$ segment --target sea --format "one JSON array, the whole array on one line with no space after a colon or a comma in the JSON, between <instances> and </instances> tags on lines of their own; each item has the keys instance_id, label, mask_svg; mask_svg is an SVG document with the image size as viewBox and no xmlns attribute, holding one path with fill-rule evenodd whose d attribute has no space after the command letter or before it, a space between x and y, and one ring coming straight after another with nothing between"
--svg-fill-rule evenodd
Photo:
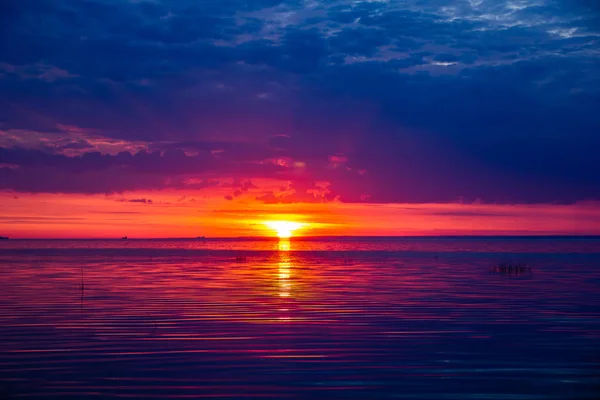
<instances>
[{"instance_id":1,"label":"sea","mask_svg":"<svg viewBox=\"0 0 600 400\"><path fill-rule=\"evenodd\" d=\"M0 240L0 399L280 399L600 399L600 237L349 237L345 238L109 240Z\"/></svg>"}]
</instances>

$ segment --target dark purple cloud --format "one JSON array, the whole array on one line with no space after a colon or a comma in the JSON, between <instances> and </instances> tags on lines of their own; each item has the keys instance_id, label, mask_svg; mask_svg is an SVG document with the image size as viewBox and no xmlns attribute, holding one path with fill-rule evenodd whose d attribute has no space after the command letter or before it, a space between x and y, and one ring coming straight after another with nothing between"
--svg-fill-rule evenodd
<instances>
[{"instance_id":1,"label":"dark purple cloud","mask_svg":"<svg viewBox=\"0 0 600 400\"><path fill-rule=\"evenodd\" d=\"M600 146L600 22L600 11L593 1L513 2L448 1L359 2L343 0L310 3L272 0L214 2L189 0L168 1L25 0L3 2L0 11L0 166L0 188L28 192L68 192L97 193L166 188L208 188L235 180L240 187L231 187L230 199L251 191L264 202L291 202L316 201L431 202L480 199L487 202L567 202L600 198L600 164L595 150ZM241 183L260 178L280 179L283 192L265 192ZM327 193L317 191L318 182L328 182ZM37 140L24 139L35 132Z\"/></svg>"},{"instance_id":2,"label":"dark purple cloud","mask_svg":"<svg viewBox=\"0 0 600 400\"><path fill-rule=\"evenodd\" d=\"M153 204L153 200L145 198L137 198L135 199L123 199L119 201L124 202L137 203L148 204Z\"/></svg>"}]
</instances>

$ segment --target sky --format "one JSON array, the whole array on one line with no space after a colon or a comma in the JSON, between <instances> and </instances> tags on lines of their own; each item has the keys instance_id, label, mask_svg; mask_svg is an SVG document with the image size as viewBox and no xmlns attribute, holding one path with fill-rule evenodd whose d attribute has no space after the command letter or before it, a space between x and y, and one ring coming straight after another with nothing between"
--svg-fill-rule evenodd
<instances>
[{"instance_id":1,"label":"sky","mask_svg":"<svg viewBox=\"0 0 600 400\"><path fill-rule=\"evenodd\" d=\"M0 2L0 234L12 237L148 237L249 236L268 234L264 221L287 220L305 223L300 235L600 234L600 15L600 6L595 0L284 0L8 0Z\"/></svg>"}]
</instances>

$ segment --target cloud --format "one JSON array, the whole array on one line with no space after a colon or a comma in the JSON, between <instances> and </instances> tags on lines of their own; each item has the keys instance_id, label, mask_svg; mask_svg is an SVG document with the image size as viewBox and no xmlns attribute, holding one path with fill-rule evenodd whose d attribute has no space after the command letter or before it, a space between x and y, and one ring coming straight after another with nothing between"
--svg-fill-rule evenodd
<instances>
[{"instance_id":1,"label":"cloud","mask_svg":"<svg viewBox=\"0 0 600 400\"><path fill-rule=\"evenodd\" d=\"M88 142L89 141L83 140L77 140L79 141L71 142L61 146L61 149L66 150L68 149L81 150L93 149L95 147Z\"/></svg>"},{"instance_id":2,"label":"cloud","mask_svg":"<svg viewBox=\"0 0 600 400\"><path fill-rule=\"evenodd\" d=\"M2 71L6 74L13 74L22 79L37 79L48 82L53 82L59 79L73 78L78 76L69 73L68 71L53 66L40 63L29 65L18 66L0 62L0 71Z\"/></svg>"},{"instance_id":3,"label":"cloud","mask_svg":"<svg viewBox=\"0 0 600 400\"><path fill-rule=\"evenodd\" d=\"M153 200L144 198L139 198L135 199L124 199L118 200L122 202L138 203L149 204L153 204Z\"/></svg>"},{"instance_id":4,"label":"cloud","mask_svg":"<svg viewBox=\"0 0 600 400\"><path fill-rule=\"evenodd\" d=\"M188 156L181 150L156 151L152 152L142 151L134 154L123 152L113 155L96 152L88 152L78 156L69 156L19 148L0 148L0 165L14 164L14 167L0 167L0 189L9 189L26 192L109 193L143 189L161 189L166 188L199 190L219 185L219 181L208 177L217 173L242 177L273 176L284 169L280 165L236 162L215 158L208 154ZM247 190L252 187L251 182L239 186L238 190Z\"/></svg>"},{"instance_id":5,"label":"cloud","mask_svg":"<svg viewBox=\"0 0 600 400\"><path fill-rule=\"evenodd\" d=\"M336 200L336 196L331 191L328 182L294 181L289 183L287 187L281 188L278 193L272 191L268 191L262 195L256 197L256 200L268 204L281 204L304 203L323 203Z\"/></svg>"},{"instance_id":6,"label":"cloud","mask_svg":"<svg viewBox=\"0 0 600 400\"><path fill-rule=\"evenodd\" d=\"M600 11L592 2L544 1L355 1L305 2L270 0L232 2L102 1L39 0L34 8L28 1L3 3L0 71L0 163L13 166L0 169L1 188L22 191L58 191L92 193L169 188L208 188L234 181L243 182L266 178L280 181L286 190L261 192L258 188L232 187L231 200L249 191L262 201L271 203L329 201L336 198L348 202L432 202L479 198L487 202L567 202L600 198L600 168L594 151L600 144L600 57ZM307 182L328 182L327 194L316 194Z\"/></svg>"},{"instance_id":7,"label":"cloud","mask_svg":"<svg viewBox=\"0 0 600 400\"><path fill-rule=\"evenodd\" d=\"M234 192L230 195L225 196L225 199L230 200L234 200L232 199L238 197L246 193L251 189L258 189L258 187L249 180L245 181L241 181L236 179L232 184L233 189L234 187Z\"/></svg>"}]
</instances>

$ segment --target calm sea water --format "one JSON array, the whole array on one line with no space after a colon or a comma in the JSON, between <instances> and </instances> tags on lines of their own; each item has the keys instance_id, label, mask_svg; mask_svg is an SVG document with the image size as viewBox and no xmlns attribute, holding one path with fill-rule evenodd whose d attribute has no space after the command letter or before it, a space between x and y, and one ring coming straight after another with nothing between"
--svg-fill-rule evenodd
<instances>
[{"instance_id":1,"label":"calm sea water","mask_svg":"<svg viewBox=\"0 0 600 400\"><path fill-rule=\"evenodd\" d=\"M283 241L255 240L76 240L12 240L0 242L0 398L88 399L121 397L136 398L165 398L480 399L597 399L600 393L600 239L438 238L357 238ZM530 264L533 271L517 275L490 272L490 266L509 259Z\"/></svg>"}]
</instances>

